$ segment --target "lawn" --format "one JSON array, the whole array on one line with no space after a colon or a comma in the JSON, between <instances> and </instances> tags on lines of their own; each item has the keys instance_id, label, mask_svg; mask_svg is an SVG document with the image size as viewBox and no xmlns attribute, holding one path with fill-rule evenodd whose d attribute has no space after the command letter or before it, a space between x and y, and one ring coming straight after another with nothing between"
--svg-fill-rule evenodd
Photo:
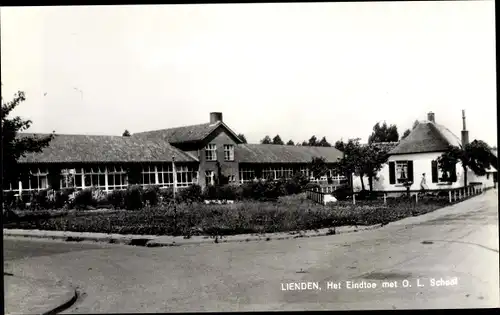
<instances>
[{"instance_id":1,"label":"lawn","mask_svg":"<svg viewBox=\"0 0 500 315\"><path fill-rule=\"evenodd\" d=\"M206 205L202 203L184 203L173 206L161 205L138 210L78 211L28 211L18 212L19 219L4 223L4 228L34 229L64 231L156 235L230 235L250 233L265 233L313 230L343 226L385 224L410 216L419 215L430 212L449 204L445 199L428 200L422 199L417 203L403 198L390 200L385 205L383 200L357 201L355 206L351 201L342 201L325 206L316 204L306 199L304 194L279 198L279 202L244 201L226 205Z\"/></svg>"}]
</instances>

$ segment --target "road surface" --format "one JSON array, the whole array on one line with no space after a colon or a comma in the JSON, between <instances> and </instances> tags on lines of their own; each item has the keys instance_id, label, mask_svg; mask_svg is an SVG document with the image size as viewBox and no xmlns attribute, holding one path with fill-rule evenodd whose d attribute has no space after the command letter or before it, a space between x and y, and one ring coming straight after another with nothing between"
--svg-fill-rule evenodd
<instances>
[{"instance_id":1,"label":"road surface","mask_svg":"<svg viewBox=\"0 0 500 315\"><path fill-rule=\"evenodd\" d=\"M448 308L478 308L499 306L498 202L496 189L454 206L450 209L415 219L413 224L394 223L376 230L322 237L250 243L207 244L177 247L149 248L117 245L78 244L4 239L4 252L6 271L41 278L63 279L78 287L84 293L77 303L63 313L175 312L198 311L330 310ZM355 283L366 286L376 284L376 288L354 289ZM311 288L311 290L291 290L297 285ZM430 286L434 283L448 286Z\"/></svg>"}]
</instances>

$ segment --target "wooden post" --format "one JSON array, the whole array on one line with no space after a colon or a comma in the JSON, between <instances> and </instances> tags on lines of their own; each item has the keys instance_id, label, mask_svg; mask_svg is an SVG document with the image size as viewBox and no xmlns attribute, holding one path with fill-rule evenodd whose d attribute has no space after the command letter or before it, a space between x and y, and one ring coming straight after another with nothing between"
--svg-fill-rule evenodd
<instances>
[{"instance_id":1,"label":"wooden post","mask_svg":"<svg viewBox=\"0 0 500 315\"><path fill-rule=\"evenodd\" d=\"M355 205L356 204L355 195L353 192L353 204Z\"/></svg>"},{"instance_id":2,"label":"wooden post","mask_svg":"<svg viewBox=\"0 0 500 315\"><path fill-rule=\"evenodd\" d=\"M454 199L455 202L457 199L457 192L456 189L453 193Z\"/></svg>"},{"instance_id":3,"label":"wooden post","mask_svg":"<svg viewBox=\"0 0 500 315\"><path fill-rule=\"evenodd\" d=\"M458 192L459 196L458 199L461 199L462 197L461 190L462 192L461 187Z\"/></svg>"},{"instance_id":4,"label":"wooden post","mask_svg":"<svg viewBox=\"0 0 500 315\"><path fill-rule=\"evenodd\" d=\"M449 202L451 203L452 202L451 191L449 191Z\"/></svg>"},{"instance_id":5,"label":"wooden post","mask_svg":"<svg viewBox=\"0 0 500 315\"><path fill-rule=\"evenodd\" d=\"M416 192L415 197L416 205L418 202L418 192L417 194Z\"/></svg>"},{"instance_id":6,"label":"wooden post","mask_svg":"<svg viewBox=\"0 0 500 315\"><path fill-rule=\"evenodd\" d=\"M387 204L386 199L386 193L384 193L384 204Z\"/></svg>"}]
</instances>

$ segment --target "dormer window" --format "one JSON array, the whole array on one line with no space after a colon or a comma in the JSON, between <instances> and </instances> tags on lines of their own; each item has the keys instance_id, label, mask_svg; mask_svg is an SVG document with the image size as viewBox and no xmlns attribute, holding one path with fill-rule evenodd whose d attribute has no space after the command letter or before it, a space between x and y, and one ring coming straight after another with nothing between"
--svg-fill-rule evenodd
<instances>
[{"instance_id":1,"label":"dormer window","mask_svg":"<svg viewBox=\"0 0 500 315\"><path fill-rule=\"evenodd\" d=\"M205 156L207 161L216 161L217 159L217 153L216 144L208 144L205 149Z\"/></svg>"}]
</instances>

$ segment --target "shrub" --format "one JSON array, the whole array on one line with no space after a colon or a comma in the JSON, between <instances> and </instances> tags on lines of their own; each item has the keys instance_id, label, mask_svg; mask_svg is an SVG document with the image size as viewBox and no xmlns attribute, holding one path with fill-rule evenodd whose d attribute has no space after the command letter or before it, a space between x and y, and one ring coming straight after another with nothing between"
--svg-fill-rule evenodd
<instances>
[{"instance_id":1,"label":"shrub","mask_svg":"<svg viewBox=\"0 0 500 315\"><path fill-rule=\"evenodd\" d=\"M196 184L193 184L186 188L180 189L179 192L179 198L181 201L190 202L194 202L201 201L203 195L201 186Z\"/></svg>"},{"instance_id":2,"label":"shrub","mask_svg":"<svg viewBox=\"0 0 500 315\"><path fill-rule=\"evenodd\" d=\"M290 179L286 181L284 185L287 193L289 195L297 194L301 192L301 188L297 182L292 179Z\"/></svg>"},{"instance_id":3,"label":"shrub","mask_svg":"<svg viewBox=\"0 0 500 315\"><path fill-rule=\"evenodd\" d=\"M361 190L356 196L357 199L360 200L375 200L377 199L377 195L375 192L371 192L367 190Z\"/></svg>"},{"instance_id":4,"label":"shrub","mask_svg":"<svg viewBox=\"0 0 500 315\"><path fill-rule=\"evenodd\" d=\"M78 209L84 209L88 207L95 206L96 204L95 200L93 198L93 193L91 188L86 188L81 191L77 192L76 193L74 198L73 205Z\"/></svg>"},{"instance_id":5,"label":"shrub","mask_svg":"<svg viewBox=\"0 0 500 315\"><path fill-rule=\"evenodd\" d=\"M74 201L69 197L75 193L75 189L73 188L64 188L60 190L60 194L58 195L56 195L56 203L58 208L64 206L64 205L68 205Z\"/></svg>"},{"instance_id":6,"label":"shrub","mask_svg":"<svg viewBox=\"0 0 500 315\"><path fill-rule=\"evenodd\" d=\"M125 206L125 191L121 190L114 190L109 193L107 197L107 201L114 209L118 209L126 207Z\"/></svg>"},{"instance_id":7,"label":"shrub","mask_svg":"<svg viewBox=\"0 0 500 315\"><path fill-rule=\"evenodd\" d=\"M309 190L318 189L320 188L320 185L318 183L310 182L306 184L304 188L305 190Z\"/></svg>"},{"instance_id":8,"label":"shrub","mask_svg":"<svg viewBox=\"0 0 500 315\"><path fill-rule=\"evenodd\" d=\"M42 190L36 191L32 191L30 195L30 208L35 209L48 209L49 207L48 192L47 188Z\"/></svg>"},{"instance_id":9,"label":"shrub","mask_svg":"<svg viewBox=\"0 0 500 315\"><path fill-rule=\"evenodd\" d=\"M163 203L167 203L171 200L173 199L173 187L163 187L159 189L159 198Z\"/></svg>"},{"instance_id":10,"label":"shrub","mask_svg":"<svg viewBox=\"0 0 500 315\"><path fill-rule=\"evenodd\" d=\"M159 192L160 190L158 186L153 185L149 185L144 189L143 194L143 201L149 205L151 206L155 206L158 204L159 198L160 197Z\"/></svg>"},{"instance_id":11,"label":"shrub","mask_svg":"<svg viewBox=\"0 0 500 315\"><path fill-rule=\"evenodd\" d=\"M93 187L92 190L92 195L93 205L103 205L107 204L108 199L107 194L105 191L96 187Z\"/></svg>"},{"instance_id":12,"label":"shrub","mask_svg":"<svg viewBox=\"0 0 500 315\"><path fill-rule=\"evenodd\" d=\"M128 210L134 210L141 209L143 206L143 200L142 196L143 194L142 189L143 188L138 185L133 185L128 187L125 193L125 208Z\"/></svg>"},{"instance_id":13,"label":"shrub","mask_svg":"<svg viewBox=\"0 0 500 315\"><path fill-rule=\"evenodd\" d=\"M216 199L223 200L234 200L239 199L238 194L239 196L239 190L237 185L233 185L230 184L219 187L218 188L216 193L217 197Z\"/></svg>"},{"instance_id":14,"label":"shrub","mask_svg":"<svg viewBox=\"0 0 500 315\"><path fill-rule=\"evenodd\" d=\"M218 187L214 185L207 185L204 189L202 195L202 196L204 199L213 200L218 198Z\"/></svg>"},{"instance_id":15,"label":"shrub","mask_svg":"<svg viewBox=\"0 0 500 315\"><path fill-rule=\"evenodd\" d=\"M3 200L4 208L9 208L9 209L17 207L19 198L17 197L15 192L13 191L8 191L3 193Z\"/></svg>"},{"instance_id":16,"label":"shrub","mask_svg":"<svg viewBox=\"0 0 500 315\"><path fill-rule=\"evenodd\" d=\"M3 211L3 217L2 217L4 225L6 223L14 222L19 220L19 217L12 209L8 208L4 208Z\"/></svg>"},{"instance_id":17,"label":"shrub","mask_svg":"<svg viewBox=\"0 0 500 315\"><path fill-rule=\"evenodd\" d=\"M338 200L342 201L346 200L350 197L352 196L352 192L350 188L347 186L343 186L338 188L332 193L334 197Z\"/></svg>"},{"instance_id":18,"label":"shrub","mask_svg":"<svg viewBox=\"0 0 500 315\"><path fill-rule=\"evenodd\" d=\"M299 192L297 193L303 192L305 191L307 183L308 185L310 181L309 179L306 175L301 172L296 172L292 178L291 180L294 184L299 190Z\"/></svg>"}]
</instances>

